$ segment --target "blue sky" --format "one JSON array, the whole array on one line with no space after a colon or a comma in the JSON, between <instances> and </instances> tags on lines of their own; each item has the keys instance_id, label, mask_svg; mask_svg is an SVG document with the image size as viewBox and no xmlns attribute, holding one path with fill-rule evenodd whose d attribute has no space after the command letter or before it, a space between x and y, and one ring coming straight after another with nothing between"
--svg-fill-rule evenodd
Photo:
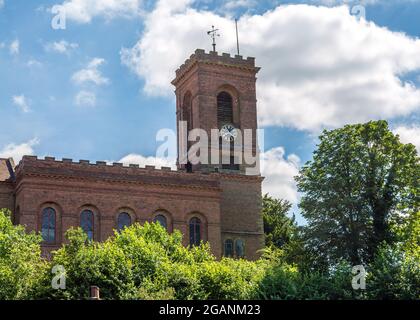
<instances>
[{"instance_id":1,"label":"blue sky","mask_svg":"<svg viewBox=\"0 0 420 320\"><path fill-rule=\"evenodd\" d=\"M345 1L348 7L342 7L343 1L283 1L265 0L207 1L75 0L26 1L22 0L0 0L0 157L13 156L17 161L24 154L50 155L59 158L100 160L147 163L152 162L159 144L155 138L157 131L163 128L175 129L175 110L173 90L170 84L176 67L198 47L211 50L211 43L205 32L213 24L221 28L218 50L235 54L233 18L239 18L242 55L256 57L257 64L262 67L258 82L260 127L265 128L265 148L267 161L265 191L296 203L298 199L293 179L300 165L310 159L316 143L316 138L322 129L338 127L344 124L379 119L389 119L392 128L405 141L419 145L420 75L420 0L382 1ZM55 5L64 5L66 12L66 30L56 30L51 27L52 14L50 9ZM349 12L363 4L367 21L358 19Z\"/></svg>"}]
</instances>

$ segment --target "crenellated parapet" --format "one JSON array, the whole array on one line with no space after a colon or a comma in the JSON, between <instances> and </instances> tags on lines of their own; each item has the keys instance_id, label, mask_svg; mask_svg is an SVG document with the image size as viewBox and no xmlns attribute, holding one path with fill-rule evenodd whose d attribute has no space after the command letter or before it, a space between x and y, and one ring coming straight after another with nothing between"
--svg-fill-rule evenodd
<instances>
[{"instance_id":1,"label":"crenellated parapet","mask_svg":"<svg viewBox=\"0 0 420 320\"><path fill-rule=\"evenodd\" d=\"M126 169L137 169L140 171L148 171L146 172L154 171L159 172L159 171L179 173L176 169L174 170L170 167L166 167L156 168L156 166L146 165L142 167L138 164L127 164L119 162L112 162L100 161L92 162L89 160L75 160L67 158L63 158L60 160L53 157L47 156L43 158L39 158L36 156L23 156L22 160L16 168L16 172L23 166L27 163L35 162L51 164L63 164L83 167L81 166L97 167L103 169L121 168Z\"/></svg>"},{"instance_id":2,"label":"crenellated parapet","mask_svg":"<svg viewBox=\"0 0 420 320\"><path fill-rule=\"evenodd\" d=\"M174 86L192 67L198 63L215 64L220 66L238 68L251 71L256 73L261 69L255 66L255 57L250 57L244 58L240 55L236 55L232 56L228 53L223 53L220 55L216 52L212 51L206 52L202 49L197 49L176 71L176 78L171 82Z\"/></svg>"},{"instance_id":3,"label":"crenellated parapet","mask_svg":"<svg viewBox=\"0 0 420 320\"><path fill-rule=\"evenodd\" d=\"M135 184L167 186L173 188L181 188L195 189L197 188L216 191L220 189L219 180L217 174L189 173L173 170L168 167L158 168L148 165L144 167L135 164L109 163L102 161L92 163L87 160L74 161L70 159L57 160L52 157L47 157L40 159L35 156L24 156L16 169L17 185L30 178L80 182L86 185L91 182L96 183L119 184Z\"/></svg>"},{"instance_id":4,"label":"crenellated parapet","mask_svg":"<svg viewBox=\"0 0 420 320\"><path fill-rule=\"evenodd\" d=\"M147 165L143 167L137 164L126 164L115 162L114 163L102 161L91 162L88 160L82 160L74 161L73 159L65 158L58 160L54 157L47 156L43 158L39 158L36 156L24 156L16 168L16 176L17 180L26 175L38 175L52 177L64 177L70 179L113 181L146 183L167 185L212 188L219 188L219 182L221 175L226 179L236 179L253 180L257 177L251 176L239 176L234 174L214 172L204 172L200 171L189 173L179 170L174 170L170 167L165 167L157 168L151 165Z\"/></svg>"}]
</instances>

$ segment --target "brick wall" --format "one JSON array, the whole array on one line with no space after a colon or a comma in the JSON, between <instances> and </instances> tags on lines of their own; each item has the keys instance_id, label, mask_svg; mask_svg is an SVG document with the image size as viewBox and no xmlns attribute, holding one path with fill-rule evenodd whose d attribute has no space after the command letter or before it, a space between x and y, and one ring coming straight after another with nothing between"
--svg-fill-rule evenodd
<instances>
[{"instance_id":1,"label":"brick wall","mask_svg":"<svg viewBox=\"0 0 420 320\"><path fill-rule=\"evenodd\" d=\"M13 194L14 190L13 185L11 182L1 182L0 180L0 209L5 208L10 209L8 210L13 210L14 206L14 199Z\"/></svg>"},{"instance_id":2,"label":"brick wall","mask_svg":"<svg viewBox=\"0 0 420 320\"><path fill-rule=\"evenodd\" d=\"M85 208L94 212L96 220L95 227L95 240L103 241L111 235L117 226L117 217L120 212L129 212L134 220L142 224L147 221L152 221L157 211L164 210L169 218L169 230L178 229L184 233L184 244L188 245L188 223L191 217L196 216L203 221L203 238L211 243L213 253L217 256L221 256L220 207L220 191L218 178L214 175L194 174L148 169L123 167L119 165L109 166L98 166L94 164L66 162L50 160L42 160L31 157L25 157L17 169L17 192L16 203L20 213L20 223L26 226L28 230L41 231L41 213L44 208L51 207L57 211L57 245L64 239L64 233L71 227L76 227L80 225L80 214ZM45 247L57 248L54 244Z\"/></svg>"},{"instance_id":3,"label":"brick wall","mask_svg":"<svg viewBox=\"0 0 420 320\"><path fill-rule=\"evenodd\" d=\"M221 186L222 192L221 205L221 215L222 237L223 244L226 239L233 239L231 240L241 239L245 241L245 257L249 259L255 259L259 257L258 250L264 247L264 243L263 224L261 208L262 204L261 193L261 183L262 179L259 177L240 177L233 175L226 175L221 177Z\"/></svg>"}]
</instances>

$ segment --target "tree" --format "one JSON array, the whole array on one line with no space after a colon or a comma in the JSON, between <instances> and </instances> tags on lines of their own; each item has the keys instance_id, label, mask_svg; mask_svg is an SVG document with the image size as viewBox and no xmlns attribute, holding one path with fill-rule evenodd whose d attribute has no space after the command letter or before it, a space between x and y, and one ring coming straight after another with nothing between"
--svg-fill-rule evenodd
<instances>
[{"instance_id":1,"label":"tree","mask_svg":"<svg viewBox=\"0 0 420 320\"><path fill-rule=\"evenodd\" d=\"M4 210L0 210L0 300L32 299L38 290L46 274L47 266L47 262L41 258L41 248L40 250L41 237L33 233L26 233L24 226L15 226L12 224L10 211Z\"/></svg>"},{"instance_id":2,"label":"tree","mask_svg":"<svg viewBox=\"0 0 420 320\"><path fill-rule=\"evenodd\" d=\"M420 171L419 160L415 147L411 144L402 144L397 136L390 131L386 121L373 121L365 124L348 125L343 128L329 131L325 130L319 138L320 142L312 160L303 166L297 179L298 190L303 193L300 205L303 215L308 220L308 225L305 229L308 244L317 249L321 258L330 263L343 258L352 263L353 265L372 260L381 242L391 243L395 240L390 228L392 224L401 222L401 218L408 212L412 212L419 205L418 200Z\"/></svg>"},{"instance_id":3,"label":"tree","mask_svg":"<svg viewBox=\"0 0 420 320\"><path fill-rule=\"evenodd\" d=\"M270 246L272 245L280 248L291 241L297 228L295 223L294 216L291 218L287 215L292 205L289 201L273 198L266 194L263 198L263 210L264 232L266 236L266 246Z\"/></svg>"}]
</instances>

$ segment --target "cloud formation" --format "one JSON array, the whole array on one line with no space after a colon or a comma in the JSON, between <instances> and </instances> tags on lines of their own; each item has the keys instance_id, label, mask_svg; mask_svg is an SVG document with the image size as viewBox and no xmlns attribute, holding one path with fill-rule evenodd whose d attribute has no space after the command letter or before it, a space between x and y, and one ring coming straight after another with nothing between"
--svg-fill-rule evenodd
<instances>
[{"instance_id":1,"label":"cloud formation","mask_svg":"<svg viewBox=\"0 0 420 320\"><path fill-rule=\"evenodd\" d=\"M9 53L12 55L18 55L20 51L20 41L17 39L16 39L10 44L9 49Z\"/></svg>"},{"instance_id":2,"label":"cloud formation","mask_svg":"<svg viewBox=\"0 0 420 320\"><path fill-rule=\"evenodd\" d=\"M104 85L110 82L108 78L104 77L98 69L101 65L105 63L105 60L101 58L93 58L89 63L86 68L80 70L73 74L72 79L76 84L94 83L96 85Z\"/></svg>"},{"instance_id":3,"label":"cloud formation","mask_svg":"<svg viewBox=\"0 0 420 320\"><path fill-rule=\"evenodd\" d=\"M62 54L69 54L71 50L78 48L78 44L76 43L70 43L64 40L59 40L61 41L48 43L45 46L45 50L50 52L54 52Z\"/></svg>"},{"instance_id":4,"label":"cloud formation","mask_svg":"<svg viewBox=\"0 0 420 320\"><path fill-rule=\"evenodd\" d=\"M149 157L144 156L139 154L134 154L134 153L125 156L118 161L119 163L123 163L125 165L133 164L137 164L141 167L143 167L147 165L151 165L156 166L156 168L166 167L170 167L174 170L176 170L176 160L174 159L162 158L149 156Z\"/></svg>"},{"instance_id":5,"label":"cloud formation","mask_svg":"<svg viewBox=\"0 0 420 320\"><path fill-rule=\"evenodd\" d=\"M12 99L13 104L18 107L22 112L27 113L30 111L29 103L28 102L26 97L22 93L22 95L13 96Z\"/></svg>"},{"instance_id":6,"label":"cloud formation","mask_svg":"<svg viewBox=\"0 0 420 320\"><path fill-rule=\"evenodd\" d=\"M263 193L268 193L272 196L282 199L285 199L296 205L298 200L298 194L296 184L294 177L299 174L300 158L294 154L285 157L285 149L282 147L277 147L267 151L261 155L262 163L262 175L266 178L263 182Z\"/></svg>"},{"instance_id":7,"label":"cloud formation","mask_svg":"<svg viewBox=\"0 0 420 320\"><path fill-rule=\"evenodd\" d=\"M39 140L35 138L27 142L21 144L17 144L13 143L7 145L2 149L0 149L0 158L13 158L16 164L21 160L24 155L34 155L34 151L33 147L39 144Z\"/></svg>"},{"instance_id":8,"label":"cloud formation","mask_svg":"<svg viewBox=\"0 0 420 320\"><path fill-rule=\"evenodd\" d=\"M376 119L390 119L411 114L420 110L420 89L410 82L403 79L406 74L420 71L420 40L353 17L346 6L330 7L304 5L284 5L262 14L242 16L239 22L242 55L255 56L258 65L262 67L257 82L260 124L264 126L285 126L310 131L318 131L322 128L334 128L348 123L363 122ZM144 91L151 95L172 95L173 89L168 80L174 77L174 72L196 48L210 48L210 39L205 35L211 24L216 26L222 31L217 45L218 51L235 53L236 45L234 21L209 11L192 9L190 0L176 1L161 0L156 5L155 9L145 17L145 29L139 41L131 48L122 48L121 61L145 81Z\"/></svg>"},{"instance_id":9,"label":"cloud formation","mask_svg":"<svg viewBox=\"0 0 420 320\"><path fill-rule=\"evenodd\" d=\"M95 107L96 105L96 94L93 92L82 90L76 95L75 100L75 104L78 106L85 107L83 106L90 107Z\"/></svg>"},{"instance_id":10,"label":"cloud formation","mask_svg":"<svg viewBox=\"0 0 420 320\"><path fill-rule=\"evenodd\" d=\"M137 16L140 12L141 0L67 0L62 3L61 7L66 16L67 19L75 21L79 23L90 23L94 17L103 17L106 19L113 19L119 17L128 18Z\"/></svg>"},{"instance_id":11,"label":"cloud formation","mask_svg":"<svg viewBox=\"0 0 420 320\"><path fill-rule=\"evenodd\" d=\"M399 135L400 137L401 142L406 143L410 143L417 147L416 148L419 154L420 154L420 126L418 125L404 126L405 125L397 127L393 131L394 133Z\"/></svg>"}]
</instances>

